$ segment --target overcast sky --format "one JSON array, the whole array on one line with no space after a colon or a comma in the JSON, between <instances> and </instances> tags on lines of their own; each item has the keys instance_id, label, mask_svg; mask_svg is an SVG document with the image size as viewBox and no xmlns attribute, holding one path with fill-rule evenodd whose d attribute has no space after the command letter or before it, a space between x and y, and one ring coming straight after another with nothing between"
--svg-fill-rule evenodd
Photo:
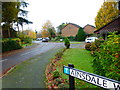
<instances>
[{"instance_id":1,"label":"overcast sky","mask_svg":"<svg viewBox=\"0 0 120 90\"><path fill-rule=\"evenodd\" d=\"M71 22L69 23L74 23L81 26L82 27L83 27L87 24L89 24L95 26L94 21L95 23L95 18L99 9L103 3L104 0L28 0L29 6L27 8L28 12L29 11L28 15L28 19L32 21L33 23L33 25L29 25L30 28L34 30L38 30L37 31L41 30L42 26L46 21L46 20L50 20L52 23L54 27L56 27L63 23L64 23L68 22L67 23Z\"/></svg>"}]
</instances>

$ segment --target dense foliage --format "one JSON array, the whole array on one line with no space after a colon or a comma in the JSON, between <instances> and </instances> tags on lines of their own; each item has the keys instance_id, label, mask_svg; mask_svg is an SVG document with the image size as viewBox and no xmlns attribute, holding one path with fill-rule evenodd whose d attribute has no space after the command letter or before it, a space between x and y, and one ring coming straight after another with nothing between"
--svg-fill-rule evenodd
<instances>
[{"instance_id":1,"label":"dense foliage","mask_svg":"<svg viewBox=\"0 0 120 90\"><path fill-rule=\"evenodd\" d=\"M57 32L58 34L62 34L61 29L67 25L67 22L66 24L64 23L63 23L56 28L58 29Z\"/></svg>"},{"instance_id":2,"label":"dense foliage","mask_svg":"<svg viewBox=\"0 0 120 90\"><path fill-rule=\"evenodd\" d=\"M64 42L65 42L64 44L68 50L69 46L70 48L70 42L68 38L66 37L65 36Z\"/></svg>"},{"instance_id":3,"label":"dense foliage","mask_svg":"<svg viewBox=\"0 0 120 90\"><path fill-rule=\"evenodd\" d=\"M94 58L95 57L93 62L94 72L97 74L108 77L109 78L114 79L120 81L120 34L118 35L113 34L108 36L108 40L106 41L102 44L100 46L99 50L96 50L94 54Z\"/></svg>"},{"instance_id":4,"label":"dense foliage","mask_svg":"<svg viewBox=\"0 0 120 90\"><path fill-rule=\"evenodd\" d=\"M74 36L70 36L67 38L71 41L76 41L76 40Z\"/></svg>"},{"instance_id":5,"label":"dense foliage","mask_svg":"<svg viewBox=\"0 0 120 90\"><path fill-rule=\"evenodd\" d=\"M5 29L4 27L4 29L8 31L8 37L11 37L10 32L10 28L12 23L16 21L19 10L17 7L18 6L21 4L18 2L2 2L2 22L4 22Z\"/></svg>"},{"instance_id":6,"label":"dense foliage","mask_svg":"<svg viewBox=\"0 0 120 90\"><path fill-rule=\"evenodd\" d=\"M19 37L21 40L22 44L31 44L32 42L32 38L26 35L22 34L21 33Z\"/></svg>"},{"instance_id":7,"label":"dense foliage","mask_svg":"<svg viewBox=\"0 0 120 90\"><path fill-rule=\"evenodd\" d=\"M2 52L4 52L18 49L22 48L21 45L21 40L19 38L16 38L12 39L6 39L2 40Z\"/></svg>"},{"instance_id":8,"label":"dense foliage","mask_svg":"<svg viewBox=\"0 0 120 90\"><path fill-rule=\"evenodd\" d=\"M23 34L26 35L31 38L34 39L36 38L36 33L34 31L30 30L27 30L23 31Z\"/></svg>"},{"instance_id":9,"label":"dense foliage","mask_svg":"<svg viewBox=\"0 0 120 90\"><path fill-rule=\"evenodd\" d=\"M83 28L80 27L77 34L75 38L77 42L78 41L84 41L86 36L85 32L84 32Z\"/></svg>"},{"instance_id":10,"label":"dense foliage","mask_svg":"<svg viewBox=\"0 0 120 90\"><path fill-rule=\"evenodd\" d=\"M103 26L110 22L117 17L118 17L118 13L119 15L118 11L120 11L116 8L117 6L117 2L104 2L97 14L96 18L95 19L95 24L97 29L98 29Z\"/></svg>"}]
</instances>

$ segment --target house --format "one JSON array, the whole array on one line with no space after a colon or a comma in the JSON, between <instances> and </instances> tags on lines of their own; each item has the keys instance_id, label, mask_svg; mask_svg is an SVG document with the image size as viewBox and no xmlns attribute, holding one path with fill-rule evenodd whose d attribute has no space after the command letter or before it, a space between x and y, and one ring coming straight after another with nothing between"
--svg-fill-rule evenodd
<instances>
[{"instance_id":1,"label":"house","mask_svg":"<svg viewBox=\"0 0 120 90\"><path fill-rule=\"evenodd\" d=\"M68 23L66 26L61 29L61 36L63 37L67 37L71 36L75 37L78 32L78 31L80 27L80 26L72 23Z\"/></svg>"},{"instance_id":2,"label":"house","mask_svg":"<svg viewBox=\"0 0 120 90\"><path fill-rule=\"evenodd\" d=\"M84 26L84 32L87 34L93 34L95 30L95 27L91 25L87 24L88 25Z\"/></svg>"},{"instance_id":3,"label":"house","mask_svg":"<svg viewBox=\"0 0 120 90\"><path fill-rule=\"evenodd\" d=\"M112 32L117 31L119 34L120 32L120 16L117 16L119 17L115 19L110 22L104 26L95 31L94 33L98 34L102 37L104 37L104 40L107 36L108 32Z\"/></svg>"}]
</instances>

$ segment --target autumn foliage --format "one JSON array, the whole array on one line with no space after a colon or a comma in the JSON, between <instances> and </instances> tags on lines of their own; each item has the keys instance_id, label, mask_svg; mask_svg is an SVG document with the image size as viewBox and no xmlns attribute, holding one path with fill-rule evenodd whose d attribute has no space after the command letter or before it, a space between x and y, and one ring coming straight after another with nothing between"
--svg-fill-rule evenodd
<instances>
[{"instance_id":1,"label":"autumn foliage","mask_svg":"<svg viewBox=\"0 0 120 90\"><path fill-rule=\"evenodd\" d=\"M98 29L103 26L110 22L117 17L118 17L119 11L117 8L117 2L104 2L100 9L99 10L95 19L95 24L97 29Z\"/></svg>"}]
</instances>

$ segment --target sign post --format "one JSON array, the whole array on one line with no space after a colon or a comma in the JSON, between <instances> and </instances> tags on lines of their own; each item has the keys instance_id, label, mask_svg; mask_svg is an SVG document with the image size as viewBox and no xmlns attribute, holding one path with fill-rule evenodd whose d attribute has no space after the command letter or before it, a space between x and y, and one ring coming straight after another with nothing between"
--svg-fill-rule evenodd
<instances>
[{"instance_id":1,"label":"sign post","mask_svg":"<svg viewBox=\"0 0 120 90\"><path fill-rule=\"evenodd\" d=\"M74 84L75 86L74 81L74 76L73 78L70 74L69 77L69 82L70 90L75 90ZM74 65L73 64L69 64L67 65L71 68L74 68Z\"/></svg>"},{"instance_id":2,"label":"sign post","mask_svg":"<svg viewBox=\"0 0 120 90\"><path fill-rule=\"evenodd\" d=\"M63 73L67 74L68 76L69 74L69 78L70 90L74 90L75 89L74 86L74 78L78 78L79 79L87 82L95 85L106 89L116 90L120 90L120 81L118 81L111 79L101 76L95 74L80 70L74 68L74 65L70 64L67 65L70 67L64 66L63 69Z\"/></svg>"}]
</instances>

